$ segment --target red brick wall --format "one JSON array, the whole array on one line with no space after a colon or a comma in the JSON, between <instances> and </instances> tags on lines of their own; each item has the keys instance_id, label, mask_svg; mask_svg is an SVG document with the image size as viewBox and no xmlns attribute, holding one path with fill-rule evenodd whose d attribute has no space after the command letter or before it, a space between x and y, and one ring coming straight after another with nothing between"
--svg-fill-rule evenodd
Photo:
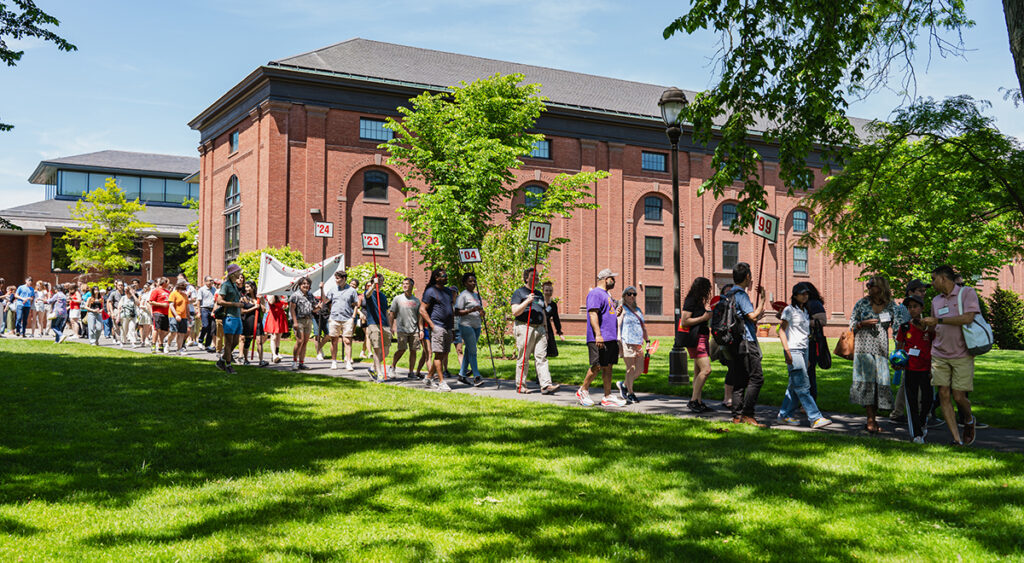
<instances>
[{"instance_id":1,"label":"red brick wall","mask_svg":"<svg viewBox=\"0 0 1024 563\"><path fill-rule=\"evenodd\" d=\"M75 279L90 280L97 276L83 275L73 272L58 273L51 271L52 233L41 235L0 235L0 277L6 278L8 284L20 285L26 276L32 276L34 280L41 280L53 283L64 283ZM153 247L153 272L156 277L162 276L163 260L163 240L158 238ZM148 267L143 264L142 275L135 276L125 275L116 277L127 280L138 279L144 282L148 277ZM142 260L145 261L151 259L148 247L144 242Z\"/></svg>"},{"instance_id":2,"label":"red brick wall","mask_svg":"<svg viewBox=\"0 0 1024 563\"><path fill-rule=\"evenodd\" d=\"M241 189L241 251L288 244L312 262L321 259L321 241L313 236L310 208L320 209L335 227L335 238L329 241L328 254L345 253L348 266L370 261L370 255L362 251L359 237L365 216L387 218L389 233L408 231L395 212L402 205L401 172L385 164L386 154L376 148L377 141L359 140L359 118L380 116L266 100L238 125L239 150L231 154L228 138L232 130L201 145L200 276L223 274L224 238L224 192L231 175L237 175ZM522 200L522 190L528 183L548 184L561 172L608 170L609 176L592 187L601 209L580 211L571 219L555 219L552 234L573 240L552 258L551 275L570 333L582 333L581 307L598 271L607 267L619 272L618 290L630 285L663 287L663 316L650 318L654 334L670 333L673 303L671 165L665 173L641 170L641 147L577 138L551 137L551 159L524 159L524 169L515 172L509 205ZM756 274L761 256L761 238L731 233L721 225L722 206L737 197L738 188L727 190L721 198L697 197L697 189L712 173L710 155L679 153L682 289L684 295L694 277L703 276L718 282L731 281L731 271L722 268L722 241L740 242L739 260L750 263ZM812 281L824 295L833 325L828 331L834 335L844 328L850 310L863 293L858 266L834 266L822 252L809 248L808 274L794 274L792 252L799 234L792 232L792 213L800 207L800 197L787 195L774 164L766 163L760 172L768 190L769 212L783 219L778 243L765 247L763 284L772 300L788 301L790 288L799 281ZM387 251L378 255L380 265L412 275L421 285L428 275L413 252L391 235ZM381 170L389 175L388 201L366 201L363 196L363 172ZM644 236L662 237L662 267L644 265ZM644 197L655 196L663 198L663 221L654 223L644 220ZM1024 293L1024 273L1019 265L1003 270L999 283Z\"/></svg>"},{"instance_id":3,"label":"red brick wall","mask_svg":"<svg viewBox=\"0 0 1024 563\"><path fill-rule=\"evenodd\" d=\"M0 277L4 278L7 285L20 285L23 281L26 274L26 259L25 254L27 237L15 235L0 235ZM4 291L1 287L0 291Z\"/></svg>"}]
</instances>

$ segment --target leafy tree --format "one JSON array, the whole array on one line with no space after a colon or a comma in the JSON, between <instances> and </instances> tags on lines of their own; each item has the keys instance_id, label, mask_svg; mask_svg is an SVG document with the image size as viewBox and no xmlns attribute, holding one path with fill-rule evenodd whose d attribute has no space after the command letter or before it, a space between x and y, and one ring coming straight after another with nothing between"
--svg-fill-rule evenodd
<instances>
[{"instance_id":1,"label":"leafy tree","mask_svg":"<svg viewBox=\"0 0 1024 563\"><path fill-rule=\"evenodd\" d=\"M505 338L509 335L512 319L509 297L522 283L522 272L534 264L534 258L538 258L538 287L548 270L548 257L570 240L563 237L552 237L549 244L536 245L527 241L530 221L550 222L557 217L571 218L576 209L594 209L598 206L590 201L592 195L587 187L608 174L600 171L575 174L561 174L552 181L548 189L541 195L527 193L527 204L518 207L507 223L490 227L486 233L481 248L482 262L475 268L491 337L501 344L501 355L505 355Z\"/></svg>"},{"instance_id":2,"label":"leafy tree","mask_svg":"<svg viewBox=\"0 0 1024 563\"><path fill-rule=\"evenodd\" d=\"M5 229L19 231L23 229L19 226L12 223L8 220L0 216L0 229Z\"/></svg>"},{"instance_id":3,"label":"leafy tree","mask_svg":"<svg viewBox=\"0 0 1024 563\"><path fill-rule=\"evenodd\" d=\"M865 273L884 272L890 279L905 281L915 277L926 278L932 267L945 263L953 264L966 278L990 276L1022 254L1024 243L1024 179L1019 172L1024 164L1024 151L1017 140L1000 133L982 112L984 105L964 96L940 101L924 100L898 112L891 123L874 125L875 141L862 146L851 156L842 172L830 179L823 188L805 199L816 212L812 228L803 239L807 244L824 244L839 262L860 264Z\"/></svg>"},{"instance_id":4,"label":"leafy tree","mask_svg":"<svg viewBox=\"0 0 1024 563\"><path fill-rule=\"evenodd\" d=\"M424 93L411 100L411 108L399 107L403 120L388 119L386 126L396 137L380 146L390 152L389 163L406 168L405 206L397 212L410 226L410 234L398 234L399 240L409 243L422 256L422 263L445 268L450 274L462 271L458 258L458 248L483 247L484 237L493 222L508 215L509 186L515 182L514 170L521 167L520 157L530 153L535 142L543 139L542 135L528 133L545 107L537 84L520 84L524 78L520 73L505 76L497 75L452 88L450 92L434 94Z\"/></svg>"},{"instance_id":5,"label":"leafy tree","mask_svg":"<svg viewBox=\"0 0 1024 563\"><path fill-rule=\"evenodd\" d=\"M191 254L187 261L181 264L182 271L189 280L193 280L199 283L198 276L198 268L199 222L198 218L190 223L182 235L182 246L190 250ZM183 201L184 206L197 211L199 204L198 200L189 198Z\"/></svg>"},{"instance_id":6,"label":"leafy tree","mask_svg":"<svg viewBox=\"0 0 1024 563\"><path fill-rule=\"evenodd\" d=\"M309 268L312 264L306 262L302 253L297 250L291 249L289 245L281 247L270 247L241 253L234 262L241 267L246 280L257 280L260 268L260 258L262 253L267 253L279 260L286 266L299 269Z\"/></svg>"},{"instance_id":7,"label":"leafy tree","mask_svg":"<svg viewBox=\"0 0 1024 563\"><path fill-rule=\"evenodd\" d=\"M64 238L69 241L66 247L72 270L85 273L101 274L100 283L110 283L116 274L140 267L139 261L133 254L140 231L154 226L138 219L137 215L147 207L137 199L131 202L127 201L124 193L116 184L113 178L106 178L105 187L91 190L83 200L78 200L71 212L71 217L86 225L80 229L69 229Z\"/></svg>"},{"instance_id":8,"label":"leafy tree","mask_svg":"<svg viewBox=\"0 0 1024 563\"><path fill-rule=\"evenodd\" d=\"M1024 349L1024 302L1015 292L998 287L988 301L989 311L987 318L992 326L995 344L1001 349L1010 350L1019 350Z\"/></svg>"},{"instance_id":9,"label":"leafy tree","mask_svg":"<svg viewBox=\"0 0 1024 563\"><path fill-rule=\"evenodd\" d=\"M708 144L717 139L713 162L718 172L700 188L718 195L738 177L745 178L738 208L740 218L733 227L739 230L752 223L756 208L766 207L765 192L755 172L760 156L748 131L757 124L764 129L765 140L778 146L780 176L790 190L807 190L813 186L813 172L807 167L809 155L817 152L825 162L842 163L858 140L845 114L850 102L888 84L892 74L902 77L901 90L912 91L914 76L912 58L922 42L943 55L959 55L965 51L958 32L974 24L967 18L963 0L908 0L882 2L859 0L691 0L691 9L663 30L666 39L677 33L713 28L723 39L714 60L719 72L717 83L694 99L684 117L694 125L694 139ZM1024 86L1024 0L1004 0L1003 5L1019 80Z\"/></svg>"},{"instance_id":10,"label":"leafy tree","mask_svg":"<svg viewBox=\"0 0 1024 563\"><path fill-rule=\"evenodd\" d=\"M13 2L0 1L0 60L8 66L15 66L22 58L24 51L17 51L9 47L7 41L13 39L17 40L27 37L36 37L54 43L59 50L69 52L78 48L45 27L51 25L55 27L60 23L57 19L39 9L33 0L13 0ZM0 122L0 131L9 131L14 126ZM0 227L5 222L0 220Z\"/></svg>"}]
</instances>

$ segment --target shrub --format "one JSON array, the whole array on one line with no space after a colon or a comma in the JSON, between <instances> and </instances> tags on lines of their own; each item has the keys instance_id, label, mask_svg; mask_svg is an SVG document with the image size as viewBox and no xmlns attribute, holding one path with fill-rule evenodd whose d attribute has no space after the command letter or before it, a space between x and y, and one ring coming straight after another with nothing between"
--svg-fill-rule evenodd
<instances>
[{"instance_id":1,"label":"shrub","mask_svg":"<svg viewBox=\"0 0 1024 563\"><path fill-rule=\"evenodd\" d=\"M994 341L999 348L1017 350L1024 349L1024 301L1013 291L1002 289L997 286L995 291L987 303L989 311L987 318L992 326Z\"/></svg>"}]
</instances>

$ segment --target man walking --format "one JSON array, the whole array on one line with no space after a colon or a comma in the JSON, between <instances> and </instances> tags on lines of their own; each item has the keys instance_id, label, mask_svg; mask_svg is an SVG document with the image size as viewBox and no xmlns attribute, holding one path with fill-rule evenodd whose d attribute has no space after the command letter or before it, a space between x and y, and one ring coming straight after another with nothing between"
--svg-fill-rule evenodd
<instances>
[{"instance_id":1,"label":"man walking","mask_svg":"<svg viewBox=\"0 0 1024 563\"><path fill-rule=\"evenodd\" d=\"M198 298L200 310L201 331L199 337L199 341L208 353L215 353L216 351L211 345L215 329L213 310L216 300L216 290L213 285L213 278L207 275L204 279L204 286L198 290Z\"/></svg>"},{"instance_id":2,"label":"man walking","mask_svg":"<svg viewBox=\"0 0 1024 563\"><path fill-rule=\"evenodd\" d=\"M223 322L223 355L216 363L217 367L230 374L236 373L231 364L233 357L233 352L239 342L239 338L243 331L241 319L241 309L244 304L241 301L243 273L241 267L233 263L228 265L224 281L218 291L217 296L217 305L225 309L225 316ZM162 283L166 283L166 278L161 278Z\"/></svg>"},{"instance_id":3,"label":"man walking","mask_svg":"<svg viewBox=\"0 0 1024 563\"><path fill-rule=\"evenodd\" d=\"M25 278L25 283L16 289L14 303L16 316L15 323L15 336L26 337L26 331L31 313L35 295L35 291L32 283L34 279L30 276Z\"/></svg>"},{"instance_id":4,"label":"man walking","mask_svg":"<svg viewBox=\"0 0 1024 563\"><path fill-rule=\"evenodd\" d=\"M729 349L733 357L729 360L740 362L735 372L729 370L735 380L726 382L733 386L731 402L734 423L744 423L764 428L763 424L756 422L755 409L760 390L763 384L762 355L756 335L756 323L763 315L766 303L764 287L757 287L759 305L755 308L747 293L752 284L752 275L749 264L741 262L734 266L732 274L735 285L724 296L732 299L734 308L743 322L742 340Z\"/></svg>"},{"instance_id":5,"label":"man walking","mask_svg":"<svg viewBox=\"0 0 1024 563\"><path fill-rule=\"evenodd\" d=\"M329 329L328 333L331 341L331 369L338 369L337 361L338 355L338 339L343 338L343 350L346 366L346 371L354 371L352 364L352 340L354 333L354 315L358 292L347 284L347 273L343 271L336 271L334 275L336 286L332 288L323 296L324 304L330 303L330 311L328 325Z\"/></svg>"},{"instance_id":6,"label":"man walking","mask_svg":"<svg viewBox=\"0 0 1024 563\"><path fill-rule=\"evenodd\" d=\"M384 373L383 368L390 345L392 333L389 327L391 323L385 323L383 312L388 310L389 305L386 294L380 289L384 279L379 273L371 278L371 284L363 299L367 320L366 335L371 347L373 358L373 370L370 377L378 382L384 382Z\"/></svg>"},{"instance_id":7,"label":"man walking","mask_svg":"<svg viewBox=\"0 0 1024 563\"><path fill-rule=\"evenodd\" d=\"M587 327L587 340L589 355L589 368L582 385L576 394L579 404L583 406L591 406L595 404L589 393L589 387L598 373L602 375L604 395L601 406L625 406L626 402L620 398L612 395L612 370L619 357L616 306L609 292L615 285L617 274L606 268L598 273L596 286L587 294L586 305L588 318Z\"/></svg>"},{"instance_id":8,"label":"man walking","mask_svg":"<svg viewBox=\"0 0 1024 563\"><path fill-rule=\"evenodd\" d=\"M452 391L444 379L444 371L454 338L454 314L452 294L447 288L447 275L445 270L439 268L432 271L427 289L424 293L420 309L420 314L425 324L429 328L431 337L430 347L433 354L433 361L429 368L425 384L429 387L433 385L433 377L435 373L438 379L437 390L444 392Z\"/></svg>"},{"instance_id":9,"label":"man walking","mask_svg":"<svg viewBox=\"0 0 1024 563\"><path fill-rule=\"evenodd\" d=\"M536 272L534 268L528 268L523 273L523 285L513 293L510 300L514 323L514 334L517 350L516 381L517 390L521 393L528 393L526 386L527 369L529 356L533 354L535 367L542 394L552 394L560 387L552 383L547 358L548 342L546 310L543 294L536 284ZM531 294L530 288L531 284L535 288Z\"/></svg>"},{"instance_id":10,"label":"man walking","mask_svg":"<svg viewBox=\"0 0 1024 563\"><path fill-rule=\"evenodd\" d=\"M120 301L124 294L125 289L122 279L115 281L115 289L107 294L105 298L105 307L108 317L104 322L106 336L113 339L119 346L123 346L123 342L120 337L120 315L118 309Z\"/></svg>"},{"instance_id":11,"label":"man walking","mask_svg":"<svg viewBox=\"0 0 1024 563\"><path fill-rule=\"evenodd\" d=\"M971 404L966 393L973 390L974 358L968 353L962 327L974 323L975 315L980 313L980 305L977 293L974 289L956 284L956 274L950 266L944 265L932 270L932 284L938 293L931 303L932 316L921 320L925 327L935 327L935 336L932 342L932 385L938 387L942 413L953 439L953 445L972 445L976 434L976 422L971 410ZM956 403L965 422L962 437L959 431L950 396Z\"/></svg>"},{"instance_id":12,"label":"man walking","mask_svg":"<svg viewBox=\"0 0 1024 563\"><path fill-rule=\"evenodd\" d=\"M422 322L419 315L420 301L414 294L414 280L408 276L402 283L403 293L394 298L388 312L392 333L396 335L397 341L397 350L392 359L390 370L394 374L397 363L408 347L409 353L409 378L423 378L419 371L413 372L416 361L417 349L422 326Z\"/></svg>"}]
</instances>

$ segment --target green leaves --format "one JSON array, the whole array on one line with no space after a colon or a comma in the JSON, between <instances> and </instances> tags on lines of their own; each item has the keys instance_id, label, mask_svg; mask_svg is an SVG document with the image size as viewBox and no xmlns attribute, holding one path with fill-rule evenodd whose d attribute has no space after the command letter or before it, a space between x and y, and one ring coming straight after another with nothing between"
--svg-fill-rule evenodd
<instances>
[{"instance_id":1,"label":"green leaves","mask_svg":"<svg viewBox=\"0 0 1024 563\"><path fill-rule=\"evenodd\" d=\"M876 141L861 147L848 161L842 172L829 180L822 189L805 200L816 212L814 224L803 240L809 243L823 243L839 262L860 264L864 274L881 273L902 283L916 277L926 279L932 267L948 262L968 279L991 276L1024 252L1024 180L1017 171L1024 160L1024 151L1016 140L1001 134L980 111L985 105L965 96L940 101L922 100L897 113L892 123L875 125Z\"/></svg>"},{"instance_id":2,"label":"green leaves","mask_svg":"<svg viewBox=\"0 0 1024 563\"><path fill-rule=\"evenodd\" d=\"M939 32L971 26L961 0L923 0L868 2L860 0L692 0L690 10L667 26L662 34L667 39L676 33L712 29L721 34L721 46L715 62L719 83L699 94L687 110L686 118L693 126L694 141L715 146L713 164L718 172L700 188L719 197L738 180L744 182L737 206L739 217L732 228L741 232L752 223L757 209L768 207L758 168L761 158L753 148L756 139L749 132L755 128L763 131L764 140L779 147L779 176L790 194L812 189L816 177L808 161L842 163L858 141L853 127L845 116L849 97L863 95L886 84L891 73L902 73L905 89L913 79L909 63L919 35L925 32L940 53L961 51L961 45L943 40Z\"/></svg>"},{"instance_id":3,"label":"green leaves","mask_svg":"<svg viewBox=\"0 0 1024 563\"><path fill-rule=\"evenodd\" d=\"M80 229L71 229L66 232L66 238L71 240L66 247L73 271L101 274L100 283L109 283L117 273L125 272L140 266L137 258L132 255L141 230L154 227L153 225L139 220L136 215L147 207L137 200L130 202L126 201L124 193L116 184L113 178L107 178L104 187L90 190L83 200L77 201L70 216L86 225Z\"/></svg>"}]
</instances>

